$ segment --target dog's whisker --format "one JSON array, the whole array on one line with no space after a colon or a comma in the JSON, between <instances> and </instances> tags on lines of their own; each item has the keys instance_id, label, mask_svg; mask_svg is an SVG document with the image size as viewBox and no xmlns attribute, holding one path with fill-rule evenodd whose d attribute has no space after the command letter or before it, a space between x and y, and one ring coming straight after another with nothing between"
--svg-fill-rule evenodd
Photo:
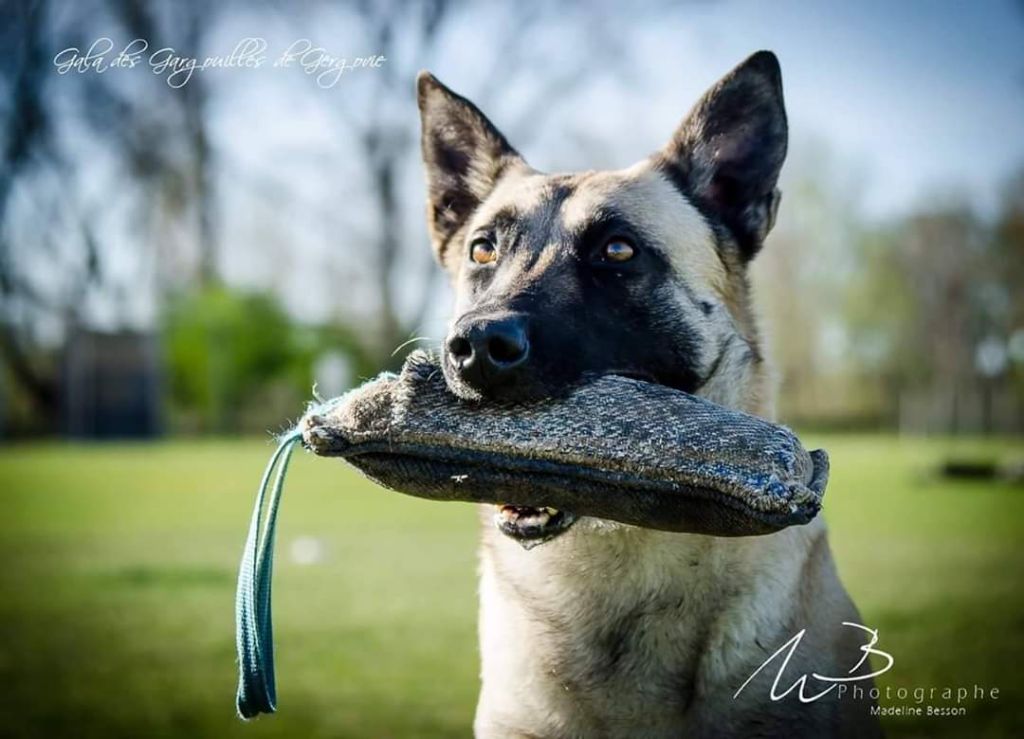
<instances>
[{"instance_id":1,"label":"dog's whisker","mask_svg":"<svg viewBox=\"0 0 1024 739\"><path fill-rule=\"evenodd\" d=\"M411 344L421 341L439 341L431 337L423 336L419 336L417 337L413 337L397 346L390 356L393 357L397 355L400 351Z\"/></svg>"}]
</instances>

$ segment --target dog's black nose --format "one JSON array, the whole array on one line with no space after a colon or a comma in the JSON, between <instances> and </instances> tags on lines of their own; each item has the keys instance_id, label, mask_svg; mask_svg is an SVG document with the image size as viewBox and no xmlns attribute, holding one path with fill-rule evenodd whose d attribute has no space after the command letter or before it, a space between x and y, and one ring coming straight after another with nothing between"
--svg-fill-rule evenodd
<instances>
[{"instance_id":1,"label":"dog's black nose","mask_svg":"<svg viewBox=\"0 0 1024 739\"><path fill-rule=\"evenodd\" d=\"M507 315L499 318L476 319L457 323L446 343L449 361L461 380L478 391L485 392L497 386L512 383L529 356L529 344L526 318L520 315Z\"/></svg>"}]
</instances>

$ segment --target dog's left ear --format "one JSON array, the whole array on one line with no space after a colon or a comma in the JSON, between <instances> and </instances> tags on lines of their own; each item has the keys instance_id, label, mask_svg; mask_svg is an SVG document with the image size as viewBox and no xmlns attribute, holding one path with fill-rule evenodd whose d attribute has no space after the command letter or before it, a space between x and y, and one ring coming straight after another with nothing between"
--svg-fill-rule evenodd
<instances>
[{"instance_id":1,"label":"dog's left ear","mask_svg":"<svg viewBox=\"0 0 1024 739\"><path fill-rule=\"evenodd\" d=\"M710 89L691 111L666 147L654 157L655 164L700 208L724 224L734 239L744 262L754 257L773 224L781 195L776 186L787 148L788 132L779 62L773 53L761 50L745 60Z\"/></svg>"},{"instance_id":2,"label":"dog's left ear","mask_svg":"<svg viewBox=\"0 0 1024 739\"><path fill-rule=\"evenodd\" d=\"M522 159L498 130L473 103L452 91L427 71L419 73L417 81L422 130L422 154L427 176L428 198L427 220L436 257L443 263L448 244L461 229L475 210L491 192L502 175L513 166L526 166Z\"/></svg>"}]
</instances>

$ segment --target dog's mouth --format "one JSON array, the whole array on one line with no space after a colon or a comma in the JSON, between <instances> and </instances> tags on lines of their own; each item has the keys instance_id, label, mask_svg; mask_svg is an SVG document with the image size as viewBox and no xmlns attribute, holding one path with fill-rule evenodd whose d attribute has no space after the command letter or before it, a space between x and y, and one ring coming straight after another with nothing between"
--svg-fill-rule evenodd
<instances>
[{"instance_id":1,"label":"dog's mouth","mask_svg":"<svg viewBox=\"0 0 1024 739\"><path fill-rule=\"evenodd\" d=\"M543 543L550 541L568 530L576 522L576 515L549 507L518 506L505 504L498 504L494 519L495 524L500 532L516 541L527 550Z\"/></svg>"},{"instance_id":2,"label":"dog's mouth","mask_svg":"<svg viewBox=\"0 0 1024 739\"><path fill-rule=\"evenodd\" d=\"M494 519L495 526L503 534L519 543L523 548L528 550L554 539L567 531L578 519L573 513L549 507L540 507L497 504ZM656 383L657 379L650 373L642 370L628 369L609 370L604 374L612 374L643 381Z\"/></svg>"}]
</instances>

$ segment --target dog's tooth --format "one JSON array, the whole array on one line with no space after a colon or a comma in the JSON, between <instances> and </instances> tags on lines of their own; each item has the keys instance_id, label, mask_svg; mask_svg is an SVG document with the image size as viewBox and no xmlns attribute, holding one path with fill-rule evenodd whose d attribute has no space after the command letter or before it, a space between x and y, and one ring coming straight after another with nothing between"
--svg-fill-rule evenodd
<instances>
[{"instance_id":1,"label":"dog's tooth","mask_svg":"<svg viewBox=\"0 0 1024 739\"><path fill-rule=\"evenodd\" d=\"M547 512L550 516L554 516L558 513L558 509L551 507L545 507L543 510Z\"/></svg>"},{"instance_id":2,"label":"dog's tooth","mask_svg":"<svg viewBox=\"0 0 1024 739\"><path fill-rule=\"evenodd\" d=\"M538 526L543 526L549 521L551 517L549 513L547 513L546 509L541 509L526 518L525 523L529 525Z\"/></svg>"}]
</instances>

